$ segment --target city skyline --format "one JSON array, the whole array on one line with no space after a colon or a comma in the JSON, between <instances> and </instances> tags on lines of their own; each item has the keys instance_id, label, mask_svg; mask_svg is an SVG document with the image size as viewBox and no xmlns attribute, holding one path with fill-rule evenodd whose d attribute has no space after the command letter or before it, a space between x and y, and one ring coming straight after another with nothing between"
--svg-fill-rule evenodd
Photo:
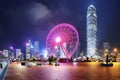
<instances>
[{"instance_id":1,"label":"city skyline","mask_svg":"<svg viewBox=\"0 0 120 80\"><path fill-rule=\"evenodd\" d=\"M25 44L27 40L31 39L32 41L36 41L36 40L40 42L40 46L41 48L44 47L45 49L45 41L49 31L57 24L65 22L72 24L78 30L80 38L80 43L83 50L86 50L86 21L87 7L92 4L97 8L98 24L98 42L99 48L101 48L103 44L101 43L105 42L109 42L111 45L116 46L120 48L120 44L119 41L120 37L118 35L120 34L119 29L120 21L119 23L120 15L119 17L120 12L119 5L120 1L119 0L113 1L114 0L109 0L103 1L105 0L96 1L84 0L86 1L81 0L69 1L70 0L61 1L51 0L53 1L35 0L23 0L19 1L15 0L8 1L10 0L4 0L0 1L0 12L1 10L0 17L0 37L2 37L0 43L0 49L8 48L8 47L12 45L13 47L20 48L25 48Z\"/></svg>"}]
</instances>

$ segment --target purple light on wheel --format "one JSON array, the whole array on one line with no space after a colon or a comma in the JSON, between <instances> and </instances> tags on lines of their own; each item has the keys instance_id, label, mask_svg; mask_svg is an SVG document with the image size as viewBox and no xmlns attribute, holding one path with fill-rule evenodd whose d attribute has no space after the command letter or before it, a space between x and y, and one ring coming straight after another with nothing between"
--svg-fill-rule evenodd
<instances>
[{"instance_id":1,"label":"purple light on wheel","mask_svg":"<svg viewBox=\"0 0 120 80\"><path fill-rule=\"evenodd\" d=\"M61 48L62 50L63 48L63 53L64 51L67 56L68 57L72 57L72 56L75 52L78 46L79 40L79 36L77 31L73 25L66 23L61 23L63 24L59 24L52 28L49 33L46 40L46 47L48 51L48 54L55 54L56 48L55 50L55 46L60 46Z\"/></svg>"},{"instance_id":2,"label":"purple light on wheel","mask_svg":"<svg viewBox=\"0 0 120 80\"><path fill-rule=\"evenodd\" d=\"M10 49L13 49L12 45L11 47L10 45Z\"/></svg>"},{"instance_id":3,"label":"purple light on wheel","mask_svg":"<svg viewBox=\"0 0 120 80\"><path fill-rule=\"evenodd\" d=\"M58 38L57 36L56 41L58 44L61 40L61 38L59 37Z\"/></svg>"}]
</instances>

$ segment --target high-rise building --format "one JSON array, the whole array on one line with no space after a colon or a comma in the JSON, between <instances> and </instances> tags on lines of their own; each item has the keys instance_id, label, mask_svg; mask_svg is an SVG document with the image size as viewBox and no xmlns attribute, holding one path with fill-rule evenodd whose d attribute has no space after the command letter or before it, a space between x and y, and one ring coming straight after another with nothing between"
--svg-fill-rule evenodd
<instances>
[{"instance_id":1,"label":"high-rise building","mask_svg":"<svg viewBox=\"0 0 120 80\"><path fill-rule=\"evenodd\" d=\"M29 41L26 43L26 59L30 59L30 57L31 53L30 55L31 49L31 40L27 40Z\"/></svg>"},{"instance_id":2,"label":"high-rise building","mask_svg":"<svg viewBox=\"0 0 120 80\"><path fill-rule=\"evenodd\" d=\"M31 46L31 40L28 40L27 44L26 42L26 54L30 52Z\"/></svg>"},{"instance_id":3,"label":"high-rise building","mask_svg":"<svg viewBox=\"0 0 120 80\"><path fill-rule=\"evenodd\" d=\"M16 59L19 59L21 55L21 49L16 49Z\"/></svg>"},{"instance_id":4,"label":"high-rise building","mask_svg":"<svg viewBox=\"0 0 120 80\"><path fill-rule=\"evenodd\" d=\"M87 56L89 57L93 56L91 57L95 57L97 53L97 19L96 10L95 6L91 5L90 5L87 10Z\"/></svg>"},{"instance_id":5,"label":"high-rise building","mask_svg":"<svg viewBox=\"0 0 120 80\"><path fill-rule=\"evenodd\" d=\"M35 53L39 53L39 42L37 41L35 41L34 46L34 51Z\"/></svg>"},{"instance_id":6,"label":"high-rise building","mask_svg":"<svg viewBox=\"0 0 120 80\"><path fill-rule=\"evenodd\" d=\"M3 50L3 52L2 52L5 56L6 57L8 58L9 57L9 53L8 50Z\"/></svg>"}]
</instances>

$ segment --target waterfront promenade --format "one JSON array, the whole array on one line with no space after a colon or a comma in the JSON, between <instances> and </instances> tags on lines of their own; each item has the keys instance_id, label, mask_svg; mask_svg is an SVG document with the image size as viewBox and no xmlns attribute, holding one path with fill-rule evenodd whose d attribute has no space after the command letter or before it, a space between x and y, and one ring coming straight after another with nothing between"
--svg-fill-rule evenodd
<instances>
[{"instance_id":1,"label":"waterfront promenade","mask_svg":"<svg viewBox=\"0 0 120 80\"><path fill-rule=\"evenodd\" d=\"M23 66L22 67L20 63L13 63L9 64L6 75L5 74L4 80L120 80L120 63L118 62L112 63L115 65L112 67L104 67L100 66L100 63L98 62L81 62L77 63L61 63L60 66L48 65L35 66L29 67Z\"/></svg>"}]
</instances>

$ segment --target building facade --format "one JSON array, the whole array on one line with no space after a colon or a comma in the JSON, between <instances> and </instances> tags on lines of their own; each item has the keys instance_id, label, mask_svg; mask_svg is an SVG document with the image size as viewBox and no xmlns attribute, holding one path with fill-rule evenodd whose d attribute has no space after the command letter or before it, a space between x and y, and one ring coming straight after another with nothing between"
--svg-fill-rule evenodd
<instances>
[{"instance_id":1,"label":"building facade","mask_svg":"<svg viewBox=\"0 0 120 80\"><path fill-rule=\"evenodd\" d=\"M21 54L21 49L16 49L16 59L20 59L22 52Z\"/></svg>"},{"instance_id":2,"label":"building facade","mask_svg":"<svg viewBox=\"0 0 120 80\"><path fill-rule=\"evenodd\" d=\"M90 5L87 10L87 25L86 23L87 27L87 56L90 57L95 57L97 54L97 19L96 10L95 6L91 5Z\"/></svg>"},{"instance_id":3,"label":"building facade","mask_svg":"<svg viewBox=\"0 0 120 80\"><path fill-rule=\"evenodd\" d=\"M27 40L29 41L26 43L26 59L30 59L31 51L31 47L32 43L31 45L31 40Z\"/></svg>"},{"instance_id":4,"label":"building facade","mask_svg":"<svg viewBox=\"0 0 120 80\"><path fill-rule=\"evenodd\" d=\"M9 57L9 53L8 50L3 50L3 52L2 50L3 56L4 54L7 59Z\"/></svg>"},{"instance_id":5,"label":"building facade","mask_svg":"<svg viewBox=\"0 0 120 80\"><path fill-rule=\"evenodd\" d=\"M39 43L40 42L36 41L34 43L34 51L35 53L39 53Z\"/></svg>"}]
</instances>

